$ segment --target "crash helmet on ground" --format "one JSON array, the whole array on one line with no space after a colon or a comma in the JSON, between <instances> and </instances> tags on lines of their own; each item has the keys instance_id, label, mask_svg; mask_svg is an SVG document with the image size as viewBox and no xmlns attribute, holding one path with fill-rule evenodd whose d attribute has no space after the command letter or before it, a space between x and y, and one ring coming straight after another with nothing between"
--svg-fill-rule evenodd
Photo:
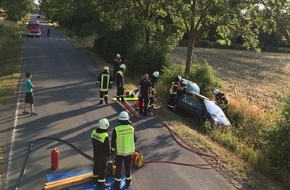
<instances>
[{"instance_id":1,"label":"crash helmet on ground","mask_svg":"<svg viewBox=\"0 0 290 190\"><path fill-rule=\"evenodd\" d=\"M120 67L121 69L126 70L126 65L125 64L121 64Z\"/></svg>"},{"instance_id":2,"label":"crash helmet on ground","mask_svg":"<svg viewBox=\"0 0 290 190\"><path fill-rule=\"evenodd\" d=\"M186 86L188 82L187 81L187 80L182 79L181 84L182 86Z\"/></svg>"},{"instance_id":3,"label":"crash helmet on ground","mask_svg":"<svg viewBox=\"0 0 290 190\"><path fill-rule=\"evenodd\" d=\"M175 79L175 81L181 81L182 79L182 77L180 76L176 76Z\"/></svg>"},{"instance_id":4,"label":"crash helmet on ground","mask_svg":"<svg viewBox=\"0 0 290 190\"><path fill-rule=\"evenodd\" d=\"M104 66L103 70L105 71L109 71L109 67L105 66Z\"/></svg>"},{"instance_id":5,"label":"crash helmet on ground","mask_svg":"<svg viewBox=\"0 0 290 190\"><path fill-rule=\"evenodd\" d=\"M108 119L104 118L103 118L99 120L97 126L99 129L107 130L109 126L109 123Z\"/></svg>"},{"instance_id":6,"label":"crash helmet on ground","mask_svg":"<svg viewBox=\"0 0 290 190\"><path fill-rule=\"evenodd\" d=\"M153 71L153 76L157 78L159 77L159 73L160 72L156 71L154 73Z\"/></svg>"},{"instance_id":7,"label":"crash helmet on ground","mask_svg":"<svg viewBox=\"0 0 290 190\"><path fill-rule=\"evenodd\" d=\"M214 95L218 94L219 90L218 89L214 89L213 92Z\"/></svg>"},{"instance_id":8,"label":"crash helmet on ground","mask_svg":"<svg viewBox=\"0 0 290 190\"><path fill-rule=\"evenodd\" d=\"M121 57L121 55L120 54L116 54L116 58L120 59Z\"/></svg>"},{"instance_id":9,"label":"crash helmet on ground","mask_svg":"<svg viewBox=\"0 0 290 190\"><path fill-rule=\"evenodd\" d=\"M129 116L128 112L124 111L123 111L119 114L119 118L117 118L121 121L129 121Z\"/></svg>"}]
</instances>

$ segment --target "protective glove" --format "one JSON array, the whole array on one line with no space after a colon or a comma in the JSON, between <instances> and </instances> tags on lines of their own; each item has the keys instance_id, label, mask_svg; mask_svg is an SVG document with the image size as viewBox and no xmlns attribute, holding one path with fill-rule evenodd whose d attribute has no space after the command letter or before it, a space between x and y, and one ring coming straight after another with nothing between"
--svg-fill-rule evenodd
<instances>
[{"instance_id":1,"label":"protective glove","mask_svg":"<svg viewBox=\"0 0 290 190\"><path fill-rule=\"evenodd\" d=\"M111 155L115 155L116 153L116 152L115 148L111 148Z\"/></svg>"},{"instance_id":2,"label":"protective glove","mask_svg":"<svg viewBox=\"0 0 290 190\"><path fill-rule=\"evenodd\" d=\"M99 84L100 83L96 82L96 88L98 88Z\"/></svg>"},{"instance_id":3,"label":"protective glove","mask_svg":"<svg viewBox=\"0 0 290 190\"><path fill-rule=\"evenodd\" d=\"M112 87L112 84L109 84L109 89L113 88Z\"/></svg>"}]
</instances>

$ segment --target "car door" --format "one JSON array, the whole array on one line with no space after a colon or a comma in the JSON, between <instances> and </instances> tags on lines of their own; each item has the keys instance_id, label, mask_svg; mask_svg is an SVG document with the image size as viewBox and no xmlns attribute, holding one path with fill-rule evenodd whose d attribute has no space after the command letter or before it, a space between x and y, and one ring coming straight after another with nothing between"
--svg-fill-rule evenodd
<instances>
[{"instance_id":1,"label":"car door","mask_svg":"<svg viewBox=\"0 0 290 190\"><path fill-rule=\"evenodd\" d=\"M180 99L180 107L182 107L182 109L191 114L200 117L202 117L203 110L203 106L199 99L194 95L192 94L184 94Z\"/></svg>"}]
</instances>

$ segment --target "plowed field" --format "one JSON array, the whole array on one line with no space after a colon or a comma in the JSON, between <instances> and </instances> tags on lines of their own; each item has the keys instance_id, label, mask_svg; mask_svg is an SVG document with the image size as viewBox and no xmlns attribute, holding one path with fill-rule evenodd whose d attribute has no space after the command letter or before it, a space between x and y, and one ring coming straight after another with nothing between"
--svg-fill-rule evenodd
<instances>
[{"instance_id":1,"label":"plowed field","mask_svg":"<svg viewBox=\"0 0 290 190\"><path fill-rule=\"evenodd\" d=\"M217 75L223 80L225 85L222 90L230 99L235 100L244 99L264 112L274 111L279 104L281 94L285 92L290 92L290 54L265 52L256 54L256 53L248 51L217 49L195 48L194 53L198 59L204 59L217 71ZM182 61L186 59L186 47L179 47L173 51L172 55L175 60Z\"/></svg>"}]
</instances>

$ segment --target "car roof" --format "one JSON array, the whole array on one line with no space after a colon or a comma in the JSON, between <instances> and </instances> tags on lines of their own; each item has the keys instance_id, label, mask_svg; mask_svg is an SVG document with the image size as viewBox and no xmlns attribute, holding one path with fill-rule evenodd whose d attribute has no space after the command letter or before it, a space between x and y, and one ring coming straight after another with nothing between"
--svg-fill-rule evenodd
<instances>
[{"instance_id":1,"label":"car roof","mask_svg":"<svg viewBox=\"0 0 290 190\"><path fill-rule=\"evenodd\" d=\"M30 20L29 23L32 23L39 24L39 21L35 20Z\"/></svg>"}]
</instances>

